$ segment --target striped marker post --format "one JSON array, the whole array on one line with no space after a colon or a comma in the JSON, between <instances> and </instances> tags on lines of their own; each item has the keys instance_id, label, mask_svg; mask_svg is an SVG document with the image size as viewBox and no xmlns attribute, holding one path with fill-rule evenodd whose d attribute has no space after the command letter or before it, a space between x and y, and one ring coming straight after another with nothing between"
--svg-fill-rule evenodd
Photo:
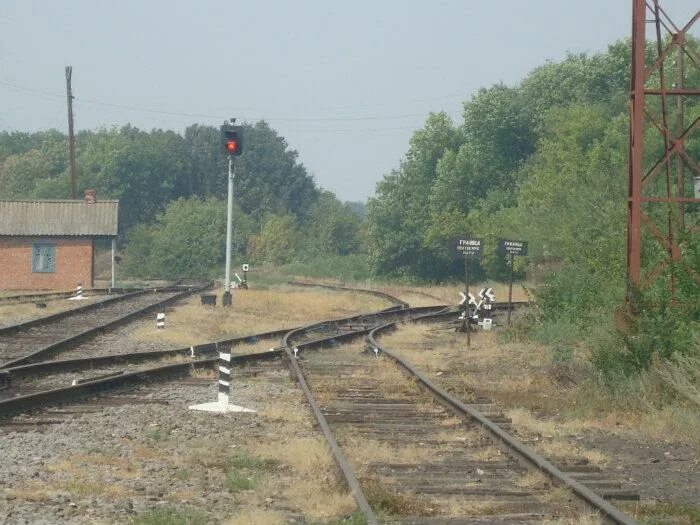
<instances>
[{"instance_id":1,"label":"striped marker post","mask_svg":"<svg viewBox=\"0 0 700 525\"><path fill-rule=\"evenodd\" d=\"M256 412L254 410L230 403L232 357L230 349L224 352L219 351L218 368L218 388L217 401L189 406L189 409L207 412L217 413L236 412ZM193 346L191 347L192 354L194 352Z\"/></svg>"},{"instance_id":2,"label":"striped marker post","mask_svg":"<svg viewBox=\"0 0 700 525\"><path fill-rule=\"evenodd\" d=\"M219 363L218 398L218 402L227 405L229 404L231 375L231 353L219 352Z\"/></svg>"},{"instance_id":3,"label":"striped marker post","mask_svg":"<svg viewBox=\"0 0 700 525\"><path fill-rule=\"evenodd\" d=\"M68 300L82 300L86 298L83 295L83 288L81 284L77 284L75 291L75 295L68 298Z\"/></svg>"},{"instance_id":4,"label":"striped marker post","mask_svg":"<svg viewBox=\"0 0 700 525\"><path fill-rule=\"evenodd\" d=\"M159 329L164 329L165 327L165 313L159 313L157 314L156 323L156 328Z\"/></svg>"}]
</instances>

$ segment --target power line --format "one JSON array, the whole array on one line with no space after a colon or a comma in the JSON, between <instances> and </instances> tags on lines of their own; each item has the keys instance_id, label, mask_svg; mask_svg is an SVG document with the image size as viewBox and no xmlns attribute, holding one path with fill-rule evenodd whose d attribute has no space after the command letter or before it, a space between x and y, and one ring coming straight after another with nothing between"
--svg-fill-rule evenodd
<instances>
[{"instance_id":1,"label":"power line","mask_svg":"<svg viewBox=\"0 0 700 525\"><path fill-rule=\"evenodd\" d=\"M237 110L236 112L239 118L252 121L263 120L271 120L282 122L348 122L365 121L388 120L395 120L421 117L425 117L426 113L380 116L382 115L375 115L356 117L262 117L241 116ZM74 100L84 103L113 108L149 113L176 116L211 119L226 119L230 116L181 112L161 110L113 103L79 97L74 97ZM50 96L63 98L64 95L26 87L3 81L0 81L0 84L18 90ZM446 98L452 98L453 94L448 96L435 98L437 99Z\"/></svg>"}]
</instances>

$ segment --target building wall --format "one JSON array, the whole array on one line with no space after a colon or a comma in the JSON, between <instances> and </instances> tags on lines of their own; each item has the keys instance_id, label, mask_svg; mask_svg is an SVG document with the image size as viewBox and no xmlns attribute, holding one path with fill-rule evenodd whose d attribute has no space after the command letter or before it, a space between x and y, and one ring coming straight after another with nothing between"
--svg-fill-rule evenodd
<instances>
[{"instance_id":1,"label":"building wall","mask_svg":"<svg viewBox=\"0 0 700 525\"><path fill-rule=\"evenodd\" d=\"M0 237L0 289L33 290L70 290L75 288L77 284L82 284L85 288L93 286L93 238L87 237ZM55 257L55 271L50 273L32 272L32 242L50 242L56 244Z\"/></svg>"}]
</instances>

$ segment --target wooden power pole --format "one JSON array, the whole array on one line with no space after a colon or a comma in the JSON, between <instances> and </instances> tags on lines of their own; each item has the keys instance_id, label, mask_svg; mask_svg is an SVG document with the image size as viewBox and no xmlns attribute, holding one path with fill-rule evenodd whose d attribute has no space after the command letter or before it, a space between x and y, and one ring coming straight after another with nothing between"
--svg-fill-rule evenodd
<instances>
[{"instance_id":1,"label":"wooden power pole","mask_svg":"<svg viewBox=\"0 0 700 525\"><path fill-rule=\"evenodd\" d=\"M71 179L71 191L72 199L77 199L76 180L75 149L74 127L72 101L73 99L71 84L72 70L72 66L66 66L65 71L67 91L68 124L69 144L70 175Z\"/></svg>"}]
</instances>

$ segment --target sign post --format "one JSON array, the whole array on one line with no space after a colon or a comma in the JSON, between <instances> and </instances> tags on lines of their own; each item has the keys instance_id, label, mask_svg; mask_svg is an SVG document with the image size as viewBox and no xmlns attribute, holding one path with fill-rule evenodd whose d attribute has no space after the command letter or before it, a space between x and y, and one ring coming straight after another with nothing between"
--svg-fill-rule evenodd
<instances>
[{"instance_id":1,"label":"sign post","mask_svg":"<svg viewBox=\"0 0 700 525\"><path fill-rule=\"evenodd\" d=\"M454 242L454 248L455 254L462 257L464 262L465 290L465 295L469 298L469 273L468 260L472 258L480 258L483 251L483 239L469 238L457 238ZM469 300L465 301L465 310L463 319L462 330L466 331L467 337L467 346L470 347L470 333L471 329L470 324Z\"/></svg>"},{"instance_id":2,"label":"sign post","mask_svg":"<svg viewBox=\"0 0 700 525\"><path fill-rule=\"evenodd\" d=\"M499 254L503 256L508 256L510 264L509 288L508 297L507 322L510 327L511 323L512 297L512 291L514 268L514 255L527 255L528 251L528 245L527 241L502 240L502 238L499 242Z\"/></svg>"}]
</instances>

